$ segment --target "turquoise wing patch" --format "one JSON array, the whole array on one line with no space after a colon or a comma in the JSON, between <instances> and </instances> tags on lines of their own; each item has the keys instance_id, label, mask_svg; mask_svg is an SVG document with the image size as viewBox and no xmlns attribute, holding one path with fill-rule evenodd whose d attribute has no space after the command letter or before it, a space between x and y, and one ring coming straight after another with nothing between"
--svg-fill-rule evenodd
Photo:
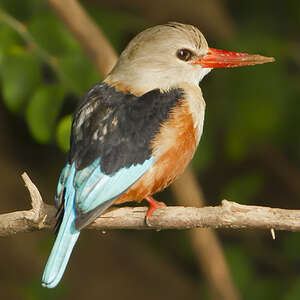
<instances>
[{"instance_id":1,"label":"turquoise wing patch","mask_svg":"<svg viewBox=\"0 0 300 300\"><path fill-rule=\"evenodd\" d=\"M133 184L147 171L151 168L154 162L153 156L142 164L133 165L128 168L123 168L112 175L106 175L102 173L98 160L93 163L94 168L87 168L77 172L75 176L76 200L76 206L79 211L83 213L87 213L94 209L103 203L122 194L124 192ZM82 180L84 176L86 179Z\"/></svg>"},{"instance_id":2,"label":"turquoise wing patch","mask_svg":"<svg viewBox=\"0 0 300 300\"><path fill-rule=\"evenodd\" d=\"M132 185L144 174L152 167L155 161L154 157L151 157L142 164L133 165L127 168L123 168L111 175L107 175L101 172L100 159L95 160L90 166L82 170L76 172L74 182L76 193L75 200L78 217L76 221L76 228L79 230L91 222L101 213L111 205L113 204L114 200L128 189Z\"/></svg>"}]
</instances>

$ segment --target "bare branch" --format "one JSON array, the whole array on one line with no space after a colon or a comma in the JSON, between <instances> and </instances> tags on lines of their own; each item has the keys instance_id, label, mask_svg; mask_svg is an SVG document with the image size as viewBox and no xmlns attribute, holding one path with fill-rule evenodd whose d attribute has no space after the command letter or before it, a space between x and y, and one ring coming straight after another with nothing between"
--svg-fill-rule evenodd
<instances>
[{"instance_id":1,"label":"bare branch","mask_svg":"<svg viewBox=\"0 0 300 300\"><path fill-rule=\"evenodd\" d=\"M7 236L12 235L16 233L23 232L27 232L39 230L52 227L54 223L56 210L53 206L48 205L44 203L38 189L37 188L30 179L26 173L22 173L22 177L29 192L31 200L32 208L31 210L21 211L14 212L0 215L0 236Z\"/></svg>"},{"instance_id":2,"label":"bare branch","mask_svg":"<svg viewBox=\"0 0 300 300\"><path fill-rule=\"evenodd\" d=\"M133 208L120 208L106 213L97 219L90 227L96 229L178 229L203 228L205 227L216 228L231 228L235 229L242 228L253 229L253 228L281 230L300 231L300 211L281 209L266 207L242 205L229 201L223 200L221 206L196 208L194 207L163 207L156 211L151 218L151 228L145 224L144 219L147 208L143 207Z\"/></svg>"},{"instance_id":3,"label":"bare branch","mask_svg":"<svg viewBox=\"0 0 300 300\"><path fill-rule=\"evenodd\" d=\"M214 228L231 228L236 229L241 228L254 229L252 228L296 231L300 231L300 211L266 207L242 205L225 200L223 200L221 206L197 208L193 207L163 207L157 210L151 218L151 226L146 225L145 221L146 207L137 207L131 208L127 207L111 209L96 219L88 228L101 230L122 229L152 229L156 230L171 229L178 229L201 228L207 227ZM0 236L8 236L20 232L27 232L53 228L55 221L55 215L56 209L52 206L45 204L38 190L27 175L23 174L22 176L29 191L33 208L27 211L19 211L0 215Z\"/></svg>"}]
</instances>

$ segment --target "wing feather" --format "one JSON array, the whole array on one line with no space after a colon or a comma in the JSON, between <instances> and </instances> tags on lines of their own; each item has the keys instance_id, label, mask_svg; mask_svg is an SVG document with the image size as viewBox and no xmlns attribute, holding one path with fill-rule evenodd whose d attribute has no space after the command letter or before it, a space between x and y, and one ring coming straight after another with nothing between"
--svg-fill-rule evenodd
<instances>
[{"instance_id":1,"label":"wing feather","mask_svg":"<svg viewBox=\"0 0 300 300\"><path fill-rule=\"evenodd\" d=\"M158 90L153 90L139 97L132 94L125 94L101 82L89 91L77 109L73 119L68 163L62 172L57 189L56 203L57 207L62 207L65 187L71 169L75 168L75 174L72 180L75 191L75 199L76 215L75 227L79 230L91 222L106 209L123 193L151 168L157 158L152 155L151 143L164 121L168 119L170 113L175 106L180 104L183 94L182 89L173 89L163 93Z\"/></svg>"}]
</instances>

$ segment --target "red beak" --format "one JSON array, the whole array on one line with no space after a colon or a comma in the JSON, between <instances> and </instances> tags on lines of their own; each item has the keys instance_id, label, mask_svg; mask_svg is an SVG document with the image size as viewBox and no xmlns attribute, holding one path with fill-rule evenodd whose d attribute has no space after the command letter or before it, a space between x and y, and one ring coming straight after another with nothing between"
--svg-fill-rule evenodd
<instances>
[{"instance_id":1,"label":"red beak","mask_svg":"<svg viewBox=\"0 0 300 300\"><path fill-rule=\"evenodd\" d=\"M251 65L260 64L276 61L273 57L263 57L265 56L251 54L228 51L209 48L208 53L200 58L193 62L193 64L198 64L204 68L212 68L231 67L235 67Z\"/></svg>"}]
</instances>

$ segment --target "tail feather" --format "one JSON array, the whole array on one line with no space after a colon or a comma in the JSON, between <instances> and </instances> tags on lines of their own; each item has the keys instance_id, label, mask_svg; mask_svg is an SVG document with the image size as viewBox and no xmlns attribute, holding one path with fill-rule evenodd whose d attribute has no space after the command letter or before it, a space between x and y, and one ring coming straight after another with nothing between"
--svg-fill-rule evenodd
<instances>
[{"instance_id":1,"label":"tail feather","mask_svg":"<svg viewBox=\"0 0 300 300\"><path fill-rule=\"evenodd\" d=\"M66 218L65 216L61 226L47 263L43 274L42 283L43 287L53 288L57 285L62 277L66 267L74 246L79 236L80 232L76 230L74 226L74 222L75 218L71 214Z\"/></svg>"},{"instance_id":2,"label":"tail feather","mask_svg":"<svg viewBox=\"0 0 300 300\"><path fill-rule=\"evenodd\" d=\"M73 182L74 172L68 179L66 185L66 189L62 223L61 224L53 247L44 271L42 281L42 286L49 288L54 288L58 284L62 277L66 267L74 246L79 236L80 233L77 229L76 231L74 223L76 218L76 213L74 201L75 199L75 190L73 186Z\"/></svg>"}]
</instances>

